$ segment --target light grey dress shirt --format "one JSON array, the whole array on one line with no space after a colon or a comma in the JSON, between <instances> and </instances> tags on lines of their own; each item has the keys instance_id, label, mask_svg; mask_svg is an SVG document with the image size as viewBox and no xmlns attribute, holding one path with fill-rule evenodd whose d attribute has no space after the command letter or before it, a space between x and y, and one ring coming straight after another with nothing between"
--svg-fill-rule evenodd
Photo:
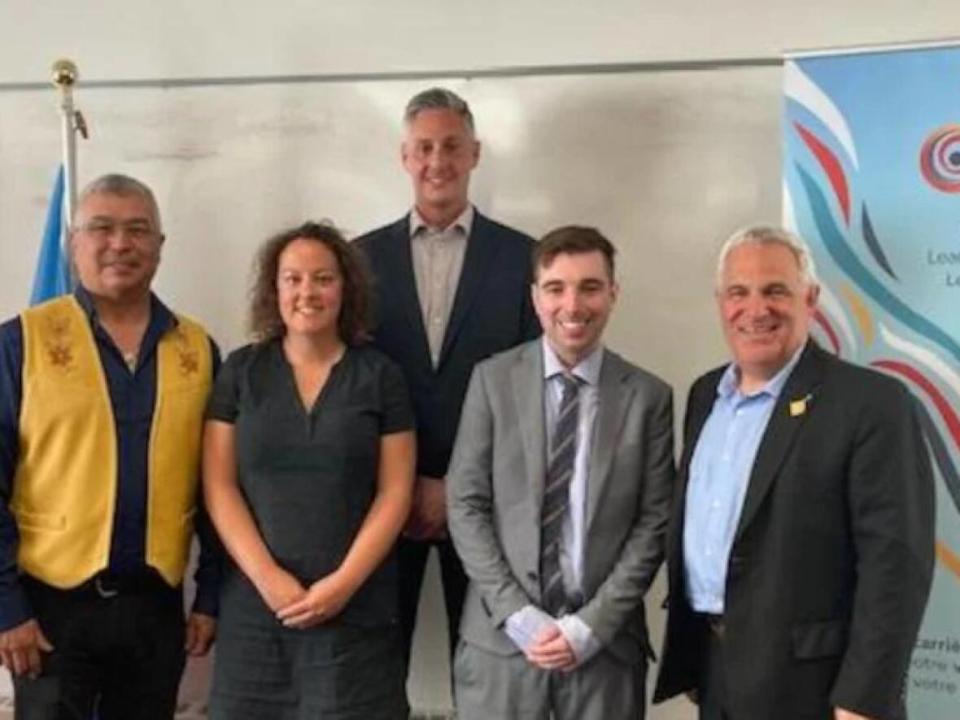
<instances>
[{"instance_id":1,"label":"light grey dress shirt","mask_svg":"<svg viewBox=\"0 0 960 720\"><path fill-rule=\"evenodd\" d=\"M468 239L475 213L472 205L468 204L464 211L446 228L433 228L427 225L414 206L411 212L410 221L411 250L416 287L432 361L435 368L438 363L445 333L454 301L462 269Z\"/></svg>"}]
</instances>

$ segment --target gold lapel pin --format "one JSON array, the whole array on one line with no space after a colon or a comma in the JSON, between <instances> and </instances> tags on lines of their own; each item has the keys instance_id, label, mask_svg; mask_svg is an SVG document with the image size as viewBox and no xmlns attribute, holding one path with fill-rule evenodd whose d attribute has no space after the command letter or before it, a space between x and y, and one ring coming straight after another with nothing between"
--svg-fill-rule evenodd
<instances>
[{"instance_id":1,"label":"gold lapel pin","mask_svg":"<svg viewBox=\"0 0 960 720\"><path fill-rule=\"evenodd\" d=\"M812 394L807 394L805 397L791 401L789 405L789 412L791 417L798 417L806 413L808 403L812 398Z\"/></svg>"}]
</instances>

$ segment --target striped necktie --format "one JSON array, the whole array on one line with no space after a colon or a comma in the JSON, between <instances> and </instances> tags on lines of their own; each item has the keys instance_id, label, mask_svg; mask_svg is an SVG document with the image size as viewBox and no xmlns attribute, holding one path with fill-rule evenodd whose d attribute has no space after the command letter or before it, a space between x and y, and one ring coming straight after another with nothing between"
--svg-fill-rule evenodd
<instances>
[{"instance_id":1,"label":"striped necktie","mask_svg":"<svg viewBox=\"0 0 960 720\"><path fill-rule=\"evenodd\" d=\"M560 559L563 523L569 503L569 488L574 469L579 411L579 388L581 381L573 375L564 374L559 376L563 386L563 392L550 445L541 517L541 555L540 560L542 600L543 609L555 616L562 614L568 603L563 581Z\"/></svg>"}]
</instances>

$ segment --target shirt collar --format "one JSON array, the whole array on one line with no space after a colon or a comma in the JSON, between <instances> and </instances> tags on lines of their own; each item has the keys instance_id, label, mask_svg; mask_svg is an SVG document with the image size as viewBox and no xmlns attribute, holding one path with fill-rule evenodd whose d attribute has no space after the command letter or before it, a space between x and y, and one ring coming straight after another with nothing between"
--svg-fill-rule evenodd
<instances>
[{"instance_id":1,"label":"shirt collar","mask_svg":"<svg viewBox=\"0 0 960 720\"><path fill-rule=\"evenodd\" d=\"M176 326L178 322L176 315L151 291L150 296L150 326L155 326L162 332ZM99 324L96 310L92 296L83 286L78 284L74 292L75 298L93 325Z\"/></svg>"},{"instance_id":2,"label":"shirt collar","mask_svg":"<svg viewBox=\"0 0 960 720\"><path fill-rule=\"evenodd\" d=\"M572 370L568 370L559 359L547 340L545 336L541 339L543 349L544 365L544 379L548 380L558 375L570 373L588 385L594 386L598 384L602 364L604 347L600 344L575 366Z\"/></svg>"},{"instance_id":3,"label":"shirt collar","mask_svg":"<svg viewBox=\"0 0 960 720\"><path fill-rule=\"evenodd\" d=\"M409 228L411 238L415 236L423 230L437 230L444 231L451 228L459 228L465 237L469 237L472 227L475 212L472 204L468 203L463 212L446 228L431 228L418 212L415 206L411 209Z\"/></svg>"},{"instance_id":4,"label":"shirt collar","mask_svg":"<svg viewBox=\"0 0 960 720\"><path fill-rule=\"evenodd\" d=\"M806 346L805 342L795 352L789 361L769 380L758 390L745 396L754 397L764 393L775 399L778 398L787 380L797 364ZM738 380L739 370L735 363L730 363L727 367L717 386L717 395L728 398L738 392Z\"/></svg>"}]
</instances>

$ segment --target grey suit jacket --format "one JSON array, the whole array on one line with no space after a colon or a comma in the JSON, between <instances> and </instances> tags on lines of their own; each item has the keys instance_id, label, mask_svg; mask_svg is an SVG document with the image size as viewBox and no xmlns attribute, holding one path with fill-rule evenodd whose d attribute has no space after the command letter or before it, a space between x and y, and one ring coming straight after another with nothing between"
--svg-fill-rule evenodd
<instances>
[{"instance_id":1,"label":"grey suit jacket","mask_svg":"<svg viewBox=\"0 0 960 720\"><path fill-rule=\"evenodd\" d=\"M447 480L449 529L470 580L461 626L461 637L493 653L505 655L520 652L502 629L506 618L528 604L540 606L540 515L545 477L546 445L542 343L537 339L478 364L471 379ZM576 614L589 626L600 643L624 661L637 662L649 651L642 599L662 560L674 470L672 392L664 382L609 351L604 351L598 390L598 410L589 467L582 583L586 602Z\"/></svg>"}]
</instances>

